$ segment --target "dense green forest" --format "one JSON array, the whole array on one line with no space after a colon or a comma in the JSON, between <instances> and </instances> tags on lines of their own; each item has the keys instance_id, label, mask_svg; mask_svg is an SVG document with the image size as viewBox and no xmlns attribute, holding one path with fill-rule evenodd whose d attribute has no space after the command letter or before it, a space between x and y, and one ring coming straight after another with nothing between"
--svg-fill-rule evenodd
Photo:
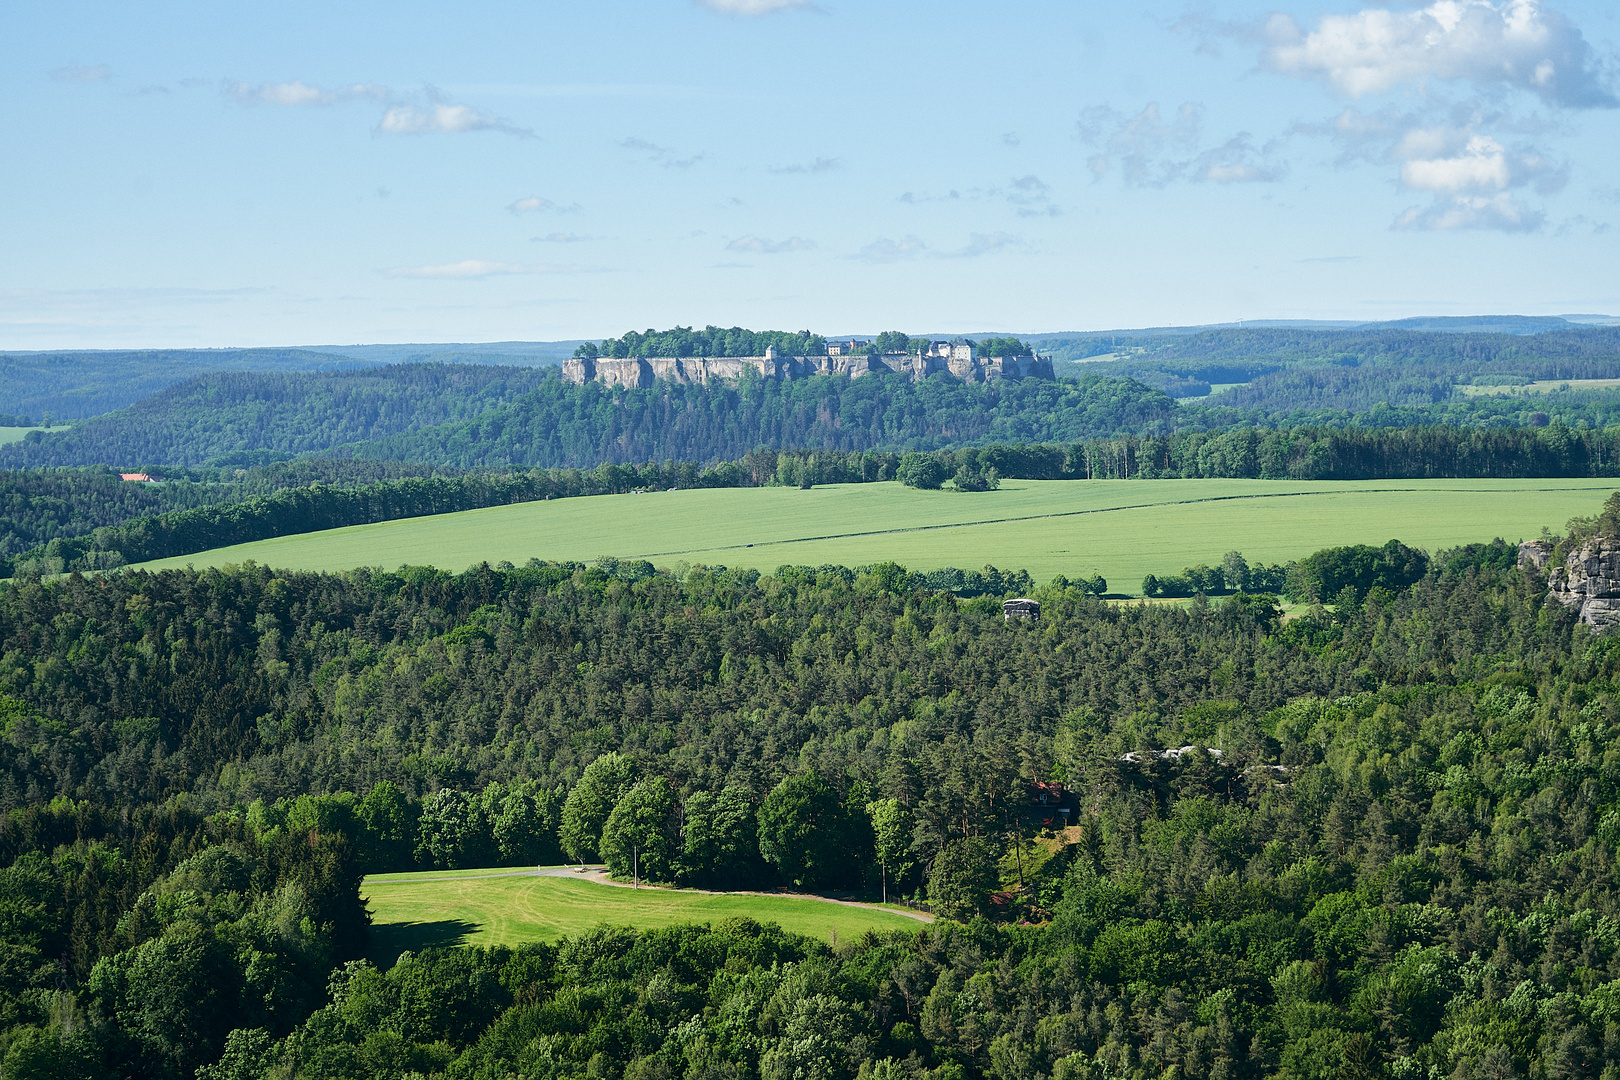
<instances>
[{"instance_id":1,"label":"dense green forest","mask_svg":"<svg viewBox=\"0 0 1620 1080\"><path fill-rule=\"evenodd\" d=\"M185 349L132 351L0 352L0 411L39 418L72 419L88 417L131 405L185 379L222 371L304 372L367 368L370 362L307 349L263 348L259 349Z\"/></svg>"},{"instance_id":2,"label":"dense green forest","mask_svg":"<svg viewBox=\"0 0 1620 1080\"><path fill-rule=\"evenodd\" d=\"M1598 392L1462 399L1456 384L1620 376L1620 331L1438 334L1381 326L1344 331L1246 329L1121 339L1083 379L984 384L879 377L622 390L531 369L417 364L366 370L205 374L75 428L1 449L0 634L0 1078L231 1080L268 1077L914 1080L1244 1077L1541 1080L1620 1074L1620 639L1592 636L1503 541L1435 553L1400 544L1331 548L1289 565L1165 566L1142 590L1186 604L1107 603L1103 580L1035 582L1018 568L782 567L774 573L627 562L302 574L255 566L146 574L119 564L298 531L510 502L664 487L900 482L978 490L1004 478L1620 476L1620 396ZM676 885L896 894L940 917L928 928L830 944L742 920L657 931L608 927L553 945L375 955L359 882L369 872L596 859L627 873L631 851L641 874ZM59 399L109 400L195 373L189 354L106 354L105 387L85 391L66 354L0 357L0 382L33 381L8 410L73 417ZM711 328L629 334L592 347L607 355L744 355L810 338ZM1620 535L1620 494L1553 547ZM218 366L333 367L330 356L230 353ZM1244 383L1205 404L1172 401L1211 382ZM1006 618L1007 596L1039 599L1038 619ZM148 469L163 483L122 483L106 465Z\"/></svg>"},{"instance_id":3,"label":"dense green forest","mask_svg":"<svg viewBox=\"0 0 1620 1080\"><path fill-rule=\"evenodd\" d=\"M480 365L417 364L348 371L316 371L300 373L228 372L199 376L163 390L126 409L97 416L59 434L30 433L23 441L0 447L0 467L119 465L135 467L242 466L267 463L307 452L474 417L555 379L555 371Z\"/></svg>"},{"instance_id":4,"label":"dense green forest","mask_svg":"<svg viewBox=\"0 0 1620 1080\"><path fill-rule=\"evenodd\" d=\"M56 539L86 537L95 530L123 524L136 518L258 498L284 488L319 484L324 487L351 488L400 478L450 474L456 471L407 464L333 459L307 458L246 468L164 469L153 483L123 481L115 471L104 467L54 468L0 472L0 560L40 547Z\"/></svg>"},{"instance_id":5,"label":"dense green forest","mask_svg":"<svg viewBox=\"0 0 1620 1080\"><path fill-rule=\"evenodd\" d=\"M896 566L662 571L640 562L311 575L260 568L64 577L0 587L0 1067L15 1077L517 1076L896 1078L1178 1076L1600 1077L1620 1060L1620 772L1620 643L1590 636L1501 542L1424 556L1398 546L1325 552L1306 561L1333 605L1284 621L1268 596L1244 594L1180 607L1108 604L1061 580L1042 587L987 568L969 599ZM675 881L871 888L880 877L948 919L931 928L828 946L744 922L653 932L605 929L553 947L420 950L380 970L365 960L362 871L619 852L631 838ZM1059 832L1031 797L1036 782L1062 782L1075 827ZM1034 592L1039 620L1004 619L997 592ZM1620 528L1613 511L1582 528Z\"/></svg>"},{"instance_id":6,"label":"dense green forest","mask_svg":"<svg viewBox=\"0 0 1620 1080\"><path fill-rule=\"evenodd\" d=\"M1532 334L1435 333L1389 328L1358 330L1223 329L1170 337L1120 339L1117 345L1096 350L1116 358L1085 365L1100 374L1134 378L1181 397L1199 397L1213 384L1246 383L1221 395L1220 404L1236 410L1256 411L1295 422L1322 422L1329 413L1362 413L1380 406L1425 410L1453 398L1453 385L1493 376L1511 376L1533 381L1620 377L1620 327L1589 327ZM1456 418L1464 423L1483 403L1459 402Z\"/></svg>"},{"instance_id":7,"label":"dense green forest","mask_svg":"<svg viewBox=\"0 0 1620 1080\"><path fill-rule=\"evenodd\" d=\"M375 460L410 461L466 468L497 466L593 467L599 464L671 460L707 462L737 458L759 446L842 450L932 448L960 443L1069 440L1127 432L1168 431L1176 409L1169 397L1131 380L1091 377L1059 383L1032 381L978 385L939 376L919 383L900 377L820 377L798 381L746 380L738 384L626 390L597 383L571 386L553 372L486 366L403 365L370 371L309 374L208 376L175 387L124 411L96 418L69 431L0 447L0 466L253 464L314 452Z\"/></svg>"}]
</instances>

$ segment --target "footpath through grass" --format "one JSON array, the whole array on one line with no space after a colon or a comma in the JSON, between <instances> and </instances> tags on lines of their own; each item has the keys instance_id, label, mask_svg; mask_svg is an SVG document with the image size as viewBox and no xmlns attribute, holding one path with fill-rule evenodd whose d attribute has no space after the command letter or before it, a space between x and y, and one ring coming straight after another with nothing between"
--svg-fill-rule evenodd
<instances>
[{"instance_id":1,"label":"footpath through grass","mask_svg":"<svg viewBox=\"0 0 1620 1080\"><path fill-rule=\"evenodd\" d=\"M378 964L392 964L401 951L433 945L513 945L574 935L603 923L648 928L742 917L780 924L784 929L827 940L835 929L840 939L856 938L867 930L916 929L921 923L897 912L844 905L804 897L709 893L644 888L637 890L564 877L522 876L487 877L502 870L483 870L374 875L365 879L361 890L373 913L371 956Z\"/></svg>"},{"instance_id":2,"label":"footpath through grass","mask_svg":"<svg viewBox=\"0 0 1620 1080\"><path fill-rule=\"evenodd\" d=\"M1240 550L1251 562L1282 563L1331 545L1398 540L1432 550L1498 537L1515 540L1537 535L1544 524L1558 531L1571 516L1593 514L1620 481L1595 479L1540 480L1316 481L1225 480L1008 481L994 493L921 492L892 483L795 488L710 489L565 499L387 522L273 539L145 564L148 568L219 565L253 560L279 568L337 571L365 565L429 564L458 572L481 561L522 563L531 558L589 561L604 555L648 559L662 567L682 562L752 567L767 573L783 564L866 564L893 559L913 569L1000 567L1026 569L1042 583L1060 572L1076 578L1100 571L1116 591L1135 593L1144 575L1173 573L1199 562L1215 564L1227 550Z\"/></svg>"}]
</instances>

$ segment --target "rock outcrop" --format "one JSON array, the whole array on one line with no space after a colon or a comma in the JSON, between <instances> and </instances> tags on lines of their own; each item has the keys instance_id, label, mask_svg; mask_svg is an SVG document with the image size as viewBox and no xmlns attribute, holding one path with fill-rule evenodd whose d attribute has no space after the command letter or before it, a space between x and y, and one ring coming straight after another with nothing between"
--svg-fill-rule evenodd
<instances>
[{"instance_id":1,"label":"rock outcrop","mask_svg":"<svg viewBox=\"0 0 1620 1080\"><path fill-rule=\"evenodd\" d=\"M960 347L947 353L923 354L780 356L771 349L762 357L718 358L575 358L562 364L563 379L576 384L594 381L635 388L648 388L659 380L672 383L702 383L719 379L738 379L749 367L765 378L799 379L821 374L854 378L881 372L908 374L915 380L943 370L967 381L982 382L998 379L1056 379L1050 357L1034 356L1004 357L978 357L970 347Z\"/></svg>"},{"instance_id":2,"label":"rock outcrop","mask_svg":"<svg viewBox=\"0 0 1620 1080\"><path fill-rule=\"evenodd\" d=\"M1552 545L1544 541L1530 541L1520 544L1519 565L1546 575L1550 595L1559 602L1578 611L1580 620L1600 632L1620 624L1620 542L1595 536L1568 553L1561 563L1551 565L1554 552Z\"/></svg>"}]
</instances>

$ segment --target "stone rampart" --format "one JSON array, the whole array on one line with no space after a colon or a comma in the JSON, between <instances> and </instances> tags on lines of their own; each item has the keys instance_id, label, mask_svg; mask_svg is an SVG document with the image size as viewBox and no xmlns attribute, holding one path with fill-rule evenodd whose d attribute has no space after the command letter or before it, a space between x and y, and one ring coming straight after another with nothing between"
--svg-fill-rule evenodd
<instances>
[{"instance_id":1,"label":"stone rampart","mask_svg":"<svg viewBox=\"0 0 1620 1080\"><path fill-rule=\"evenodd\" d=\"M795 379L821 375L855 378L876 372L906 374L917 380L942 370L967 381L983 382L992 379L1055 379L1051 358L1034 356L981 358L969 355L935 356L897 353L878 356L868 354L780 357L770 353L761 357L725 358L575 358L561 365L564 379L577 385L592 381L634 388L650 388L657 380L677 384L739 379L748 368L767 378Z\"/></svg>"}]
</instances>

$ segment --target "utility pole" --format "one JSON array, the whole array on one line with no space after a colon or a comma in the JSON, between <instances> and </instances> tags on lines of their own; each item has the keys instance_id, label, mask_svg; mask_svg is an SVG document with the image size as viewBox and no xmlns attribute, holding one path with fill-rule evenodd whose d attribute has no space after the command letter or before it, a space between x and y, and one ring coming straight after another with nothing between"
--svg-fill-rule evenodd
<instances>
[{"instance_id":1,"label":"utility pole","mask_svg":"<svg viewBox=\"0 0 1620 1080\"><path fill-rule=\"evenodd\" d=\"M633 846L633 889L639 889L639 854L637 846Z\"/></svg>"}]
</instances>

